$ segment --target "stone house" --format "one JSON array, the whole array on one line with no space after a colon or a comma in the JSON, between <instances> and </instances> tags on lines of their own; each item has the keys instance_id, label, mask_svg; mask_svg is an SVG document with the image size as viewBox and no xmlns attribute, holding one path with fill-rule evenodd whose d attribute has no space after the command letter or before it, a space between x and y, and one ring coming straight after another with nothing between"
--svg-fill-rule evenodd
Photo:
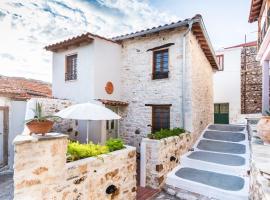
<instances>
[{"instance_id":1,"label":"stone house","mask_svg":"<svg viewBox=\"0 0 270 200\"><path fill-rule=\"evenodd\" d=\"M12 168L13 162L14 153L13 149L14 149L12 142L16 135L21 134L24 128L25 117L26 105L26 100L34 97L43 98L51 98L51 85L45 82L36 80L23 78L19 77L12 77L0 76L0 168L8 166L8 167Z\"/></svg>"},{"instance_id":2,"label":"stone house","mask_svg":"<svg viewBox=\"0 0 270 200\"><path fill-rule=\"evenodd\" d=\"M264 113L269 110L269 69L270 63L269 65L270 59L270 19L270 0L251 0L251 4L250 9L248 22L251 23L257 22L258 26L258 38L257 47L258 51L257 53L256 60L260 63L262 70L262 101L262 112Z\"/></svg>"},{"instance_id":3,"label":"stone house","mask_svg":"<svg viewBox=\"0 0 270 200\"><path fill-rule=\"evenodd\" d=\"M261 67L256 60L257 50L257 42L254 41L220 49L216 51L217 59L222 70L216 72L214 75L214 113L215 123L240 123L249 114L257 114L261 112L262 80L261 71Z\"/></svg>"},{"instance_id":4,"label":"stone house","mask_svg":"<svg viewBox=\"0 0 270 200\"><path fill-rule=\"evenodd\" d=\"M208 124L213 122L213 72L219 69L213 49L201 16L197 14L195 17L174 23L148 29L110 39L88 33L54 44L46 46L46 50L53 51L53 72L52 93L53 97L72 100L76 102L83 102L96 100L120 114L122 117L119 121L91 122L93 141L102 142L110 137L122 137L128 144L139 147L141 138L152 132L165 128L183 127L194 134L198 134ZM79 133L85 132L85 124L79 122ZM81 133L83 141L84 134Z\"/></svg>"}]
</instances>

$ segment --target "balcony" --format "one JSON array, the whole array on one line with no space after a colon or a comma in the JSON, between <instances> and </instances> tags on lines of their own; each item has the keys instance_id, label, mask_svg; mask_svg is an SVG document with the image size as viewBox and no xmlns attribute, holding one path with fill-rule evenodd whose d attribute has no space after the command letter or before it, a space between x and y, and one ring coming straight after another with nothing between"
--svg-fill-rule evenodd
<instances>
[{"instance_id":1,"label":"balcony","mask_svg":"<svg viewBox=\"0 0 270 200\"><path fill-rule=\"evenodd\" d=\"M270 24L270 7L267 12L267 15L264 23L260 31L259 30L258 41L258 47L260 47L264 39Z\"/></svg>"}]
</instances>

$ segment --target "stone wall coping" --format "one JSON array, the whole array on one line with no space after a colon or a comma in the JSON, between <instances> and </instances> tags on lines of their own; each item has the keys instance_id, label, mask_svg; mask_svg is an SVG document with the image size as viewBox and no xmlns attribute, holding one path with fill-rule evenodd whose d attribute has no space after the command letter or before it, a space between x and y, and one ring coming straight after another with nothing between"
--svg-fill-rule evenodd
<instances>
[{"instance_id":1,"label":"stone wall coping","mask_svg":"<svg viewBox=\"0 0 270 200\"><path fill-rule=\"evenodd\" d=\"M268 174L270 174L270 145L268 145L258 144L253 142L252 145L252 161L258 170L264 172Z\"/></svg>"},{"instance_id":2,"label":"stone wall coping","mask_svg":"<svg viewBox=\"0 0 270 200\"><path fill-rule=\"evenodd\" d=\"M120 150L114 151L106 154L102 154L96 157L90 157L74 161L66 163L66 167L68 168L72 168L78 166L89 163L89 162L99 159L101 161L106 158L111 156L123 154L131 151L136 151L136 147L125 145L125 148Z\"/></svg>"},{"instance_id":3,"label":"stone wall coping","mask_svg":"<svg viewBox=\"0 0 270 200\"><path fill-rule=\"evenodd\" d=\"M42 141L46 140L50 140L64 138L68 138L68 135L63 134L59 133L48 133L44 136L34 134L30 135L25 135L21 134L16 136L13 141L13 144L16 145L26 143Z\"/></svg>"},{"instance_id":4,"label":"stone wall coping","mask_svg":"<svg viewBox=\"0 0 270 200\"><path fill-rule=\"evenodd\" d=\"M185 133L182 133L178 136L173 136L165 138L159 140L157 139L144 138L143 137L142 142L149 143L161 143L165 141L168 141L179 138L180 137L182 137L191 133L187 132L183 132Z\"/></svg>"}]
</instances>

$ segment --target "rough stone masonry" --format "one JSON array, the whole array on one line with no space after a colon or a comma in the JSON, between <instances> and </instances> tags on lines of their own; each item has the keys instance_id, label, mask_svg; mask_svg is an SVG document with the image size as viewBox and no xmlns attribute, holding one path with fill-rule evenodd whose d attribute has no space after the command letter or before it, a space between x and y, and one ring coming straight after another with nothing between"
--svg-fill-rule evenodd
<instances>
[{"instance_id":1,"label":"rough stone masonry","mask_svg":"<svg viewBox=\"0 0 270 200\"><path fill-rule=\"evenodd\" d=\"M84 199L91 200L135 200L136 196L136 154L135 147L128 146L124 149L95 157L92 157L68 163L66 163L67 141L67 136L62 134L56 134L50 133L50 135L44 137L24 135L18 135L14 141L15 149L14 172L14 200L20 200L24 199L31 200L47 200L51 199L60 200L68 200L75 199L80 200Z\"/></svg>"},{"instance_id":2,"label":"rough stone masonry","mask_svg":"<svg viewBox=\"0 0 270 200\"><path fill-rule=\"evenodd\" d=\"M257 47L255 46L251 46L249 47L244 47L241 52L241 113L244 114L260 113L262 110L262 68L259 63L256 59L257 51Z\"/></svg>"}]
</instances>

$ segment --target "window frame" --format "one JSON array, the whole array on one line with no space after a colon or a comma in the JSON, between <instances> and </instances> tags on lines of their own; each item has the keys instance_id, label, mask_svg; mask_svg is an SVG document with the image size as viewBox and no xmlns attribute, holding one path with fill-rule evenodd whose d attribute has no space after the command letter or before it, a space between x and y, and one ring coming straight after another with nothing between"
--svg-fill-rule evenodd
<instances>
[{"instance_id":1,"label":"window frame","mask_svg":"<svg viewBox=\"0 0 270 200\"><path fill-rule=\"evenodd\" d=\"M71 53L73 54L69 54L65 56L65 72L64 77L65 75L65 81L67 82L72 81L76 81L78 77L78 69L77 71L78 65L78 53ZM72 69L73 73L72 71L71 77L74 77L72 78L68 78L68 59L71 57L73 57L76 56L76 66L74 68L76 69Z\"/></svg>"},{"instance_id":2,"label":"window frame","mask_svg":"<svg viewBox=\"0 0 270 200\"><path fill-rule=\"evenodd\" d=\"M171 105L152 105L152 121L151 132L154 133L158 131L162 129L170 129L171 115ZM155 113L155 109L161 109L159 108L166 109L167 109L169 115L167 116L169 117L168 120L167 125L168 123L168 127L164 128L161 128L158 130L157 129L155 126L156 122L155 121L157 117L156 115L155 117L156 111ZM159 116L159 119L161 119L163 118Z\"/></svg>"},{"instance_id":3,"label":"window frame","mask_svg":"<svg viewBox=\"0 0 270 200\"><path fill-rule=\"evenodd\" d=\"M224 54L219 54L221 55L216 55L217 60L219 65L221 68L220 67L221 70L219 71L223 71L224 69Z\"/></svg>"},{"instance_id":4,"label":"window frame","mask_svg":"<svg viewBox=\"0 0 270 200\"><path fill-rule=\"evenodd\" d=\"M153 51L152 56L152 80L162 79L169 78L169 48L164 48L166 49L161 49ZM163 69L163 64L162 62L162 66L160 66L160 69L162 69L162 72L160 72L161 77L158 77L156 71L156 54L163 52L161 53L167 52L168 54L168 59L167 63L168 67L168 70L164 72ZM162 56L162 60L163 62L163 58Z\"/></svg>"}]
</instances>

